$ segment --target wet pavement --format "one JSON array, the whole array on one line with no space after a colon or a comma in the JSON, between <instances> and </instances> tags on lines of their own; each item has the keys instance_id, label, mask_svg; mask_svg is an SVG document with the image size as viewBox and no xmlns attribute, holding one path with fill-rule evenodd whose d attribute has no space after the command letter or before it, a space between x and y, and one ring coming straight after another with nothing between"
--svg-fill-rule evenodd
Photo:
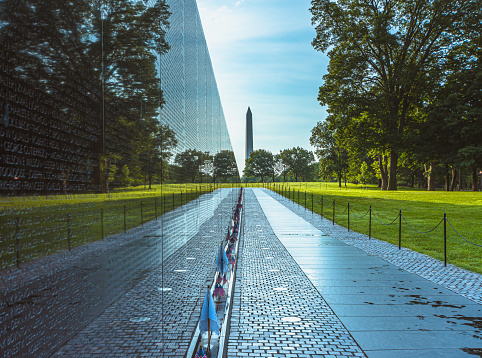
<instances>
[{"instance_id":1,"label":"wet pavement","mask_svg":"<svg viewBox=\"0 0 482 358\"><path fill-rule=\"evenodd\" d=\"M14 268L0 272L0 350L2 358L13 357L134 357L164 353L165 357L183 357L193 334L207 280L212 280L215 268L212 264L237 198L230 190L224 189L204 196L167 214L163 217L123 234L21 265L20 269Z\"/></svg>"},{"instance_id":2,"label":"wet pavement","mask_svg":"<svg viewBox=\"0 0 482 358\"><path fill-rule=\"evenodd\" d=\"M344 229L267 190L247 189L245 193L243 236L240 241L232 316L230 326L227 357L482 357L482 276L450 265L446 268L438 261L406 249L398 250L391 245ZM215 268L213 262L235 206L237 192L222 189L177 209L156 220L123 234L34 261L0 272L0 357L184 357L198 321L206 287L213 279Z\"/></svg>"},{"instance_id":3,"label":"wet pavement","mask_svg":"<svg viewBox=\"0 0 482 358\"><path fill-rule=\"evenodd\" d=\"M274 233L251 188L245 192L244 217L244 233L239 256L227 357L231 358L240 357L364 357L366 356L315 287Z\"/></svg>"},{"instance_id":4,"label":"wet pavement","mask_svg":"<svg viewBox=\"0 0 482 358\"><path fill-rule=\"evenodd\" d=\"M255 194L268 221L275 234L364 352L370 357L467 357L480 356L482 347L482 305L455 293L441 285L406 271L380 258L372 256L357 248L332 237L313 225L273 198L274 194L269 194L260 189L254 189Z\"/></svg>"}]
</instances>

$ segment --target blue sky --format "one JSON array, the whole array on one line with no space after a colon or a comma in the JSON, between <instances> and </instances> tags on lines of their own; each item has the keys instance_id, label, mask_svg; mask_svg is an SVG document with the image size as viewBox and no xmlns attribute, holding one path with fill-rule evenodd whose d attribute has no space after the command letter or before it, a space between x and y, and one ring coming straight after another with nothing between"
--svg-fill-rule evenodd
<instances>
[{"instance_id":1,"label":"blue sky","mask_svg":"<svg viewBox=\"0 0 482 358\"><path fill-rule=\"evenodd\" d=\"M276 154L283 149L298 146L311 149L309 142L310 132L317 122L326 118L326 113L316 100L318 91L328 63L327 56L314 50L310 44L316 32L311 24L310 0L197 0L199 10L233 147L240 169L244 169L245 121L246 110L250 105L253 115L254 149L266 149Z\"/></svg>"}]
</instances>

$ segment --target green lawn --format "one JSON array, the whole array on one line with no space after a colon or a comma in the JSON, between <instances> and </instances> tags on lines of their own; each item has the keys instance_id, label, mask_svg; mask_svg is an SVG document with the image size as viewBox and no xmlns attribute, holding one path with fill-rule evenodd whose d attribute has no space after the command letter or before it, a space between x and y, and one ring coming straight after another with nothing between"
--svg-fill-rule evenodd
<instances>
[{"instance_id":1,"label":"green lawn","mask_svg":"<svg viewBox=\"0 0 482 358\"><path fill-rule=\"evenodd\" d=\"M348 228L348 202L350 206L350 230L369 235L369 207L372 206L371 236L398 245L399 235L399 209L402 213L401 238L402 246L428 255L444 261L444 212L447 216L447 262L482 274L482 248L468 243L451 228L450 224L466 239L478 245L482 245L482 192L455 192L437 191L433 192L411 189L400 189L396 191L381 191L375 186L362 187L350 184L346 187L339 188L337 183L284 183L277 184L276 191L280 192L297 202L299 193L299 203L304 206L306 193L306 208L311 210L313 204L314 211L320 214L323 199L323 216L329 220L333 219L333 201L335 201L335 223ZM439 223L441 224L430 233L420 234L412 229L422 232L431 230ZM394 222L390 225L383 225L379 223L387 224ZM276 188L271 183L270 188ZM313 203L310 197L313 193ZM362 216L367 213L363 218L356 218Z\"/></svg>"},{"instance_id":2,"label":"green lawn","mask_svg":"<svg viewBox=\"0 0 482 358\"><path fill-rule=\"evenodd\" d=\"M11 198L7 197L0 198L0 270L17 264L17 259L21 263L43 256L78 246L110 236L141 225L146 222L196 198L201 194L212 191L214 186L207 184L166 184L153 186L151 190L147 190L143 187L120 189L107 194L58 195L54 196L20 197Z\"/></svg>"}]
</instances>

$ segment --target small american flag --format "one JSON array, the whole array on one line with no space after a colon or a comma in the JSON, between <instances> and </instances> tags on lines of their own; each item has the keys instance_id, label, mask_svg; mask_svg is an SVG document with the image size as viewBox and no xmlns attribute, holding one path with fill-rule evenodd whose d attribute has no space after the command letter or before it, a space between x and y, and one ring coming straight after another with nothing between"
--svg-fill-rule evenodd
<instances>
[{"instance_id":1,"label":"small american flag","mask_svg":"<svg viewBox=\"0 0 482 358\"><path fill-rule=\"evenodd\" d=\"M196 358L207 358L207 356L203 349L202 348L201 346L199 350L196 354L195 357Z\"/></svg>"}]
</instances>

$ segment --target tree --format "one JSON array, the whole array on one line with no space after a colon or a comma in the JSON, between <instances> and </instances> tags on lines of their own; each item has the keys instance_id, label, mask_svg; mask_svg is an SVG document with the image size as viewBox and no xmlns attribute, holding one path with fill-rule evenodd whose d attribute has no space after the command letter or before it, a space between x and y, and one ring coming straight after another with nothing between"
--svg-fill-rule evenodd
<instances>
[{"instance_id":1,"label":"tree","mask_svg":"<svg viewBox=\"0 0 482 358\"><path fill-rule=\"evenodd\" d=\"M360 169L360 173L358 177L358 181L363 184L365 185L372 180L373 176L373 175L370 171L367 163L366 162L362 162Z\"/></svg>"},{"instance_id":2,"label":"tree","mask_svg":"<svg viewBox=\"0 0 482 358\"><path fill-rule=\"evenodd\" d=\"M204 154L203 152L191 149L185 151L176 155L175 162L178 167L178 174L181 181L190 181L194 183L197 175L200 173L200 169L204 162Z\"/></svg>"},{"instance_id":3,"label":"tree","mask_svg":"<svg viewBox=\"0 0 482 358\"><path fill-rule=\"evenodd\" d=\"M326 122L318 122L311 132L310 143L316 148L316 154L320 162L320 173L322 177L330 177L334 172L337 176L340 188L343 174L345 174L349 167L348 158L348 151L344 146L340 144L341 139L336 135L338 131L329 129L329 123L325 121Z\"/></svg>"},{"instance_id":4,"label":"tree","mask_svg":"<svg viewBox=\"0 0 482 358\"><path fill-rule=\"evenodd\" d=\"M214 158L209 152L206 152L202 153L202 159L201 164L199 168L200 180L201 183L203 183L203 174L207 178L209 178L213 176L214 169L213 162Z\"/></svg>"},{"instance_id":5,"label":"tree","mask_svg":"<svg viewBox=\"0 0 482 358\"><path fill-rule=\"evenodd\" d=\"M101 0L78 0L69 2L34 0L25 1L5 0L0 3L0 36L2 43L0 50L0 58L11 61L13 76L18 84L31 89L38 100L49 107L52 128L68 128L67 132L77 133L77 147L69 150L80 154L68 155L71 159L62 165L76 167L76 170L63 170L67 176L76 176L80 165L88 173L96 189L106 191L114 168L128 166L132 173L138 165L135 150L139 142L149 142L156 131L157 114L164 100L157 71L157 58L169 49L165 36L170 13L164 0L156 0L148 3L144 1ZM65 181L70 180L54 173L53 177L58 177ZM48 148L46 153L53 154L54 149ZM65 141L58 144L76 145Z\"/></svg>"},{"instance_id":6,"label":"tree","mask_svg":"<svg viewBox=\"0 0 482 358\"><path fill-rule=\"evenodd\" d=\"M304 149L300 147L295 147L283 150L280 154L282 162L289 168L289 172L295 177L295 181L298 181L298 177L305 179L310 175L310 165L314 160L314 156L312 152Z\"/></svg>"},{"instance_id":7,"label":"tree","mask_svg":"<svg viewBox=\"0 0 482 358\"><path fill-rule=\"evenodd\" d=\"M119 186L124 187L128 186L132 184L132 179L130 176L130 171L128 166L124 165L118 170L116 175L115 178L115 183Z\"/></svg>"},{"instance_id":8,"label":"tree","mask_svg":"<svg viewBox=\"0 0 482 358\"><path fill-rule=\"evenodd\" d=\"M456 170L463 170L471 172L472 190L478 190L477 169L482 167L482 147L480 139L482 135L482 129L479 123L482 113L482 38L480 34L476 41L466 43L455 51L453 51L446 66L447 75L446 80L434 89L434 101L427 106L427 125L418 129L423 133L431 138L430 144L422 141L418 142L418 152L426 153L427 159L433 162L439 162L445 167L446 175L446 190L453 189L455 185ZM449 167L452 167L452 181L449 185Z\"/></svg>"},{"instance_id":9,"label":"tree","mask_svg":"<svg viewBox=\"0 0 482 358\"><path fill-rule=\"evenodd\" d=\"M245 175L255 177L261 177L261 180L264 184L264 177L274 176L274 158L272 153L262 149L252 151L249 157L246 161L245 170Z\"/></svg>"},{"instance_id":10,"label":"tree","mask_svg":"<svg viewBox=\"0 0 482 358\"><path fill-rule=\"evenodd\" d=\"M286 175L287 175L289 171L289 167L285 162L283 159L283 152L285 151L279 151L281 152L274 156L274 168L273 166L274 171L274 175L279 176L279 175L283 175L283 182L287 181L286 180Z\"/></svg>"},{"instance_id":11,"label":"tree","mask_svg":"<svg viewBox=\"0 0 482 358\"><path fill-rule=\"evenodd\" d=\"M404 1L400 0L370 1L347 0L345 1L313 0L311 10L317 34L312 44L316 50L325 51L329 49L330 65L328 73L324 77L325 82L320 88L318 100L324 105L328 105L334 121L345 119L350 121L364 113L377 124L380 141L377 149L388 150L390 157L388 190L397 190L397 169L399 155L404 149L410 135L411 114L424 96L439 79L433 69L440 68L446 60L446 55L458 44L479 31L479 22L471 20L470 17L480 16L480 5L477 1L425 0Z\"/></svg>"},{"instance_id":12,"label":"tree","mask_svg":"<svg viewBox=\"0 0 482 358\"><path fill-rule=\"evenodd\" d=\"M138 142L137 157L138 167L140 171L145 177L150 189L151 189L152 180L155 175L160 176L161 183L165 180L168 171L167 164L168 159L172 156L171 149L177 145L177 140L174 131L166 125L157 124L156 129L149 137L145 138Z\"/></svg>"},{"instance_id":13,"label":"tree","mask_svg":"<svg viewBox=\"0 0 482 358\"><path fill-rule=\"evenodd\" d=\"M214 157L213 164L214 168L213 171L214 175L214 179L219 178L225 182L226 182L228 178L235 177L239 177L239 175L235 158L233 150L223 150L217 153Z\"/></svg>"}]
</instances>

